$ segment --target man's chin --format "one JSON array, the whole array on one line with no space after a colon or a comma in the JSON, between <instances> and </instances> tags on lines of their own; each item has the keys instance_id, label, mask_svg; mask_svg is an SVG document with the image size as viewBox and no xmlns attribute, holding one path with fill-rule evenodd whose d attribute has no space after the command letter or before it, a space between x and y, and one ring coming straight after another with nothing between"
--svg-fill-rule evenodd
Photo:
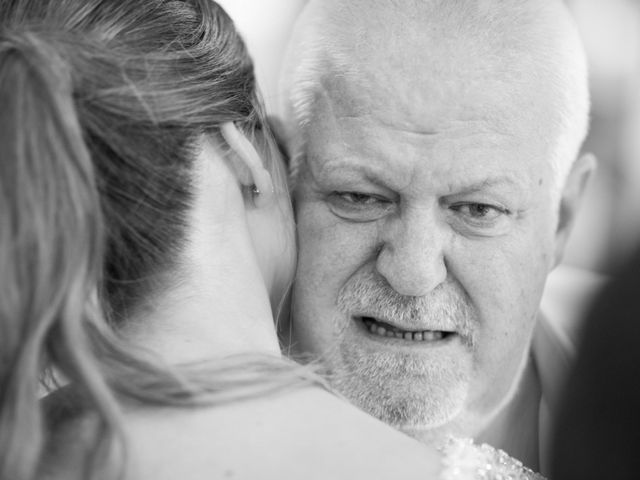
<instances>
[{"instance_id":1,"label":"man's chin","mask_svg":"<svg viewBox=\"0 0 640 480\"><path fill-rule=\"evenodd\" d=\"M449 427L456 424L464 409L467 392L467 385L465 381L453 385L449 382L443 390L437 388L426 391L414 392L402 394L402 389L388 389L383 387L370 385L368 389L363 385L354 386L336 385L338 389L358 407L387 424L421 441L427 441L432 438L441 436L449 433Z\"/></svg>"},{"instance_id":2,"label":"man's chin","mask_svg":"<svg viewBox=\"0 0 640 480\"><path fill-rule=\"evenodd\" d=\"M454 351L459 355L433 355L417 353L404 354L375 351L371 352L353 348L347 352L344 349L340 361L334 362L331 382L334 387L358 407L384 422L402 431L424 431L444 426L455 420L465 408L469 391L472 370L470 356Z\"/></svg>"},{"instance_id":3,"label":"man's chin","mask_svg":"<svg viewBox=\"0 0 640 480\"><path fill-rule=\"evenodd\" d=\"M461 398L450 398L446 404L440 404L439 408L426 411L422 411L419 415L414 411L409 421L397 423L387 421L390 425L408 435L424 443L439 444L442 439L452 435L460 435L456 426L464 408L464 400ZM385 421L383 417L381 420Z\"/></svg>"}]
</instances>

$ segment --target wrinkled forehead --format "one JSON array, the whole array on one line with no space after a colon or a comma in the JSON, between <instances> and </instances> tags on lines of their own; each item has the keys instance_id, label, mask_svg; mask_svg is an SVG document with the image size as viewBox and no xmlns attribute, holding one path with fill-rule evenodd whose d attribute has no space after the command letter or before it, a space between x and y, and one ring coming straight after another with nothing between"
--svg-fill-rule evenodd
<instances>
[{"instance_id":1,"label":"wrinkled forehead","mask_svg":"<svg viewBox=\"0 0 640 480\"><path fill-rule=\"evenodd\" d=\"M394 2L373 0L372 8L349 24L339 24L349 19L350 10L346 9L336 25L329 26L333 36L322 51L322 66L317 83L316 101L331 99L335 109L344 110L344 114L381 114L390 122L407 123L427 127L432 118L439 119L445 110L463 121L467 110L483 110L486 120L496 123L496 128L531 129L533 124L543 118L548 126L558 106L565 103L556 70L561 67L560 58L554 58L554 43L561 35L561 27L546 24L540 10L524 9L519 17L509 19L508 8L498 9L496 2L416 2L417 8L394 8ZM501 21L499 13L504 13L507 19Z\"/></svg>"},{"instance_id":2,"label":"wrinkled forehead","mask_svg":"<svg viewBox=\"0 0 640 480\"><path fill-rule=\"evenodd\" d=\"M411 47L398 55L379 49L361 49L345 69L336 71L340 66L339 59L331 61L320 78L311 111L306 150L313 172L332 159L350 157L394 164L396 176L407 173L400 167L406 163L407 172L416 166L408 159L416 159L423 151L422 164L435 155L447 162L451 171L465 172L471 157L492 166L502 160L512 168L518 167L531 172L550 165L551 146L548 140L552 134L541 134L537 131L548 127L549 112L543 110L548 105L544 98L536 98L541 89L526 86L526 79L516 79L523 69L509 77L487 59L469 55L468 51L455 45L435 43L428 53L410 54Z\"/></svg>"},{"instance_id":3,"label":"wrinkled forehead","mask_svg":"<svg viewBox=\"0 0 640 480\"><path fill-rule=\"evenodd\" d=\"M319 77L309 115L309 125L312 131L338 119L351 118L368 119L374 123L405 131L420 133L438 132L461 123L474 124L479 132L490 132L527 138L534 132L541 134L552 126L553 102L548 96L549 92L532 67L519 62L519 67L508 73L491 59L472 56L463 48L434 43L430 53L417 52L414 45L397 54L379 49L362 49L348 63L327 57L323 74Z\"/></svg>"},{"instance_id":4,"label":"wrinkled forehead","mask_svg":"<svg viewBox=\"0 0 640 480\"><path fill-rule=\"evenodd\" d=\"M385 0L355 0L348 2L311 0L307 18L309 28L300 29L298 83L292 86L305 94L292 97L299 131L299 146L293 150L303 155L309 140L328 124L340 118L370 118L377 124L414 132L435 132L463 123L476 126L478 130L522 138L524 152L546 150L540 158L552 158L553 168L570 165L586 129L588 98L581 45L560 0L406 0L407 4Z\"/></svg>"}]
</instances>

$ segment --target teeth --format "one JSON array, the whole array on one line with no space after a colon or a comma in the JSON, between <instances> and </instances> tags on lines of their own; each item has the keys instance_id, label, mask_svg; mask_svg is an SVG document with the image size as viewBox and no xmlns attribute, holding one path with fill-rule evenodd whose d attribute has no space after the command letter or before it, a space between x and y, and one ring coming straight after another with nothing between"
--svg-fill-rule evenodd
<instances>
[{"instance_id":1,"label":"teeth","mask_svg":"<svg viewBox=\"0 0 640 480\"><path fill-rule=\"evenodd\" d=\"M443 333L439 331L426 331L428 332L423 332L423 338L428 341L439 340L443 338Z\"/></svg>"},{"instance_id":2,"label":"teeth","mask_svg":"<svg viewBox=\"0 0 640 480\"><path fill-rule=\"evenodd\" d=\"M440 340L444 337L444 333L440 331L432 331L428 330L416 332L402 331L392 327L388 329L374 321L370 319L364 319L365 325L369 331L373 334L384 337L396 338L414 341L423 341L427 342Z\"/></svg>"}]
</instances>

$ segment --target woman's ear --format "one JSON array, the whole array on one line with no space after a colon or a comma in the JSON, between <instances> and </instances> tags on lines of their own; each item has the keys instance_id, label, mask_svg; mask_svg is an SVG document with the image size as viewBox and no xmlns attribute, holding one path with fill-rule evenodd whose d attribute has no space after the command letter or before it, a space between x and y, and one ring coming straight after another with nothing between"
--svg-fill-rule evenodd
<instances>
[{"instance_id":1,"label":"woman's ear","mask_svg":"<svg viewBox=\"0 0 640 480\"><path fill-rule=\"evenodd\" d=\"M261 207L270 204L274 197L274 190L273 181L270 173L266 170L260 157L254 146L248 140L237 128L233 122L226 122L221 127L221 131L222 135L229 146L233 150L237 157L232 159L233 166L240 181L244 186L253 188L254 198L254 202L257 207Z\"/></svg>"}]
</instances>

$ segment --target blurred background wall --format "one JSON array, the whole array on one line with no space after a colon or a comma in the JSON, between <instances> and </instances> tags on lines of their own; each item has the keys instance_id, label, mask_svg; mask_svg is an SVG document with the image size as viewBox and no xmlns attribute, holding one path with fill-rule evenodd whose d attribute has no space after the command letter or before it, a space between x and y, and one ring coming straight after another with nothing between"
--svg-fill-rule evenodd
<instances>
[{"instance_id":1,"label":"blurred background wall","mask_svg":"<svg viewBox=\"0 0 640 480\"><path fill-rule=\"evenodd\" d=\"M599 160L599 169L591 182L587 197L566 252L565 263L604 273L610 273L640 240L640 0L567 0L582 35L589 60L592 97L592 119L590 132L583 150L595 153ZM278 102L277 78L293 22L307 0L220 0L219 2L233 18L247 42L256 64L256 71L268 108L273 112Z\"/></svg>"},{"instance_id":2,"label":"blurred background wall","mask_svg":"<svg viewBox=\"0 0 640 480\"><path fill-rule=\"evenodd\" d=\"M302 9L307 0L216 0L229 14L242 34L254 59L256 74L268 109L273 113L278 104L278 79L280 67L295 19Z\"/></svg>"},{"instance_id":3,"label":"blurred background wall","mask_svg":"<svg viewBox=\"0 0 640 480\"><path fill-rule=\"evenodd\" d=\"M628 252L640 241L640 3L636 0L572 0L567 2L573 13L585 44L590 66L590 82L592 98L591 130L583 149L595 153L599 160L599 169L591 184L589 193L566 257L568 262L608 272L627 257Z\"/></svg>"}]
</instances>

